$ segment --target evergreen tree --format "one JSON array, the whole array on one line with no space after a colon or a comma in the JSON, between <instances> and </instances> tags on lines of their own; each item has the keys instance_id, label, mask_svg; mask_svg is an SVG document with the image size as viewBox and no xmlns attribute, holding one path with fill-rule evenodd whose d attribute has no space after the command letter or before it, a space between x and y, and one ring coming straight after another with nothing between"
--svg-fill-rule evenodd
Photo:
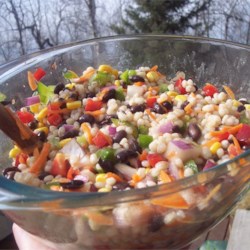
<instances>
[{"instance_id":1,"label":"evergreen tree","mask_svg":"<svg viewBox=\"0 0 250 250\"><path fill-rule=\"evenodd\" d=\"M122 19L121 25L112 25L110 28L118 34L135 33L159 33L176 34L181 33L189 28L196 29L203 23L195 21L194 20L195 17L197 21L197 17L208 8L208 6L211 0L194 1L192 0L135 0L134 3L129 5L127 9L125 9L126 17Z\"/></svg>"}]
</instances>

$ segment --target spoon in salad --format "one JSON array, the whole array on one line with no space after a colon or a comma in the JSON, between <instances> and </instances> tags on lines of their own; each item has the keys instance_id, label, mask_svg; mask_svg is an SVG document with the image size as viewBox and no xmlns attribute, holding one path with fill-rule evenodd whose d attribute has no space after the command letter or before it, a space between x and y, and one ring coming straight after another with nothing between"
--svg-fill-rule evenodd
<instances>
[{"instance_id":1,"label":"spoon in salad","mask_svg":"<svg viewBox=\"0 0 250 250\"><path fill-rule=\"evenodd\" d=\"M24 125L20 119L11 111L11 109L5 106L1 103L0 104L0 129L11 139L12 139L21 150L28 154L31 154L34 150L36 148L40 147L41 142L38 138L29 127Z\"/></svg>"}]
</instances>

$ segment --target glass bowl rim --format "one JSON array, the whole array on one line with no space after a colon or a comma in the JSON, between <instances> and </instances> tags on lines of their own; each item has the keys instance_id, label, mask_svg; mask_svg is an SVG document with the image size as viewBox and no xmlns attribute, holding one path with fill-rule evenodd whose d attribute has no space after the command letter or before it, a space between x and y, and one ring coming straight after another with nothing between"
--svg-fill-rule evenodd
<instances>
[{"instance_id":1,"label":"glass bowl rim","mask_svg":"<svg viewBox=\"0 0 250 250\"><path fill-rule=\"evenodd\" d=\"M15 201L20 201L29 203L36 201L52 201L60 199L63 199L67 201L75 201L80 198L85 198L90 201L85 204L92 205L94 199L100 199L100 203L97 200L97 204L101 205L102 200L109 199L111 204L117 203L117 200L120 200L121 192L123 197L122 202L127 199L127 201L131 201L130 197L134 197L134 199L148 198L150 193L150 198L170 194L186 189L198 184L197 180L199 176L203 175L218 176L218 170L221 170L221 174L228 172L227 165L236 161L242 158L249 158L250 154L250 149L236 157L226 162L220 164L206 171L198 173L192 176L188 177L172 182L145 188L120 191L114 191L105 193L97 192L90 193L76 192L64 192L50 191L34 187L11 181L0 175L0 204ZM125 35L111 36L96 38L59 45L51 48L29 54L7 63L0 66L0 74L1 78L0 83L4 82L13 75L18 74L20 69L24 71L23 65L30 67L53 55L57 55L63 53L63 51L67 52L69 48L73 50L84 45L101 42L110 42L122 40L158 39L168 40L187 41L202 43L210 43L243 49L250 50L250 46L238 43L218 39L190 36L166 35L144 34L139 34L137 35ZM33 203L34 207L39 207L39 203ZM5 198L1 198L2 195Z\"/></svg>"}]
</instances>

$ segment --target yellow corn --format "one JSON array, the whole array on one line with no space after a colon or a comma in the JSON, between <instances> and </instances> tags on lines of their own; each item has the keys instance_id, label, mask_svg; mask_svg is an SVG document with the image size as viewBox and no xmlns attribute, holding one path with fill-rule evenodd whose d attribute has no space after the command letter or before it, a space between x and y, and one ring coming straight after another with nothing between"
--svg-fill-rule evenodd
<instances>
[{"instance_id":1,"label":"yellow corn","mask_svg":"<svg viewBox=\"0 0 250 250\"><path fill-rule=\"evenodd\" d=\"M112 73L115 77L116 78L118 78L118 70L114 69L113 68Z\"/></svg>"},{"instance_id":2,"label":"yellow corn","mask_svg":"<svg viewBox=\"0 0 250 250\"><path fill-rule=\"evenodd\" d=\"M34 133L38 134L37 133L42 131L47 135L49 131L48 128L49 127L43 127L45 126L41 127L40 127L34 130Z\"/></svg>"},{"instance_id":3,"label":"yellow corn","mask_svg":"<svg viewBox=\"0 0 250 250\"><path fill-rule=\"evenodd\" d=\"M46 117L48 112L48 108L46 107L44 108L37 114L36 119L41 122L42 122L42 120Z\"/></svg>"},{"instance_id":4,"label":"yellow corn","mask_svg":"<svg viewBox=\"0 0 250 250\"><path fill-rule=\"evenodd\" d=\"M72 101L74 102L70 102L66 103L66 107L71 110L76 109L81 107L81 101Z\"/></svg>"},{"instance_id":5,"label":"yellow corn","mask_svg":"<svg viewBox=\"0 0 250 250\"><path fill-rule=\"evenodd\" d=\"M98 69L98 71L110 73L112 74L113 72L113 68L109 65L103 64L105 65L100 65Z\"/></svg>"},{"instance_id":6,"label":"yellow corn","mask_svg":"<svg viewBox=\"0 0 250 250\"><path fill-rule=\"evenodd\" d=\"M61 140L59 143L60 148L61 147L64 147L67 143L71 141L72 138L68 138Z\"/></svg>"},{"instance_id":7,"label":"yellow corn","mask_svg":"<svg viewBox=\"0 0 250 250\"><path fill-rule=\"evenodd\" d=\"M115 80L114 84L116 84L114 85L118 87L122 84L120 84L120 80Z\"/></svg>"},{"instance_id":8,"label":"yellow corn","mask_svg":"<svg viewBox=\"0 0 250 250\"><path fill-rule=\"evenodd\" d=\"M30 111L34 113L38 113L39 112L40 104L41 103L37 103L30 106Z\"/></svg>"},{"instance_id":9,"label":"yellow corn","mask_svg":"<svg viewBox=\"0 0 250 250\"><path fill-rule=\"evenodd\" d=\"M241 105L241 102L237 101L238 100L233 100L233 106L237 107Z\"/></svg>"},{"instance_id":10,"label":"yellow corn","mask_svg":"<svg viewBox=\"0 0 250 250\"><path fill-rule=\"evenodd\" d=\"M210 148L210 152L213 154L217 154L216 153L219 148L221 148L221 143L219 142L215 142L215 144L214 142Z\"/></svg>"},{"instance_id":11,"label":"yellow corn","mask_svg":"<svg viewBox=\"0 0 250 250\"><path fill-rule=\"evenodd\" d=\"M160 76L156 73L158 72L153 71L149 71L146 75L146 76L149 81L150 82L154 82L158 81L159 77Z\"/></svg>"},{"instance_id":12,"label":"yellow corn","mask_svg":"<svg viewBox=\"0 0 250 250\"><path fill-rule=\"evenodd\" d=\"M175 97L179 94L177 92L173 91L168 91L167 94L169 96Z\"/></svg>"},{"instance_id":13,"label":"yellow corn","mask_svg":"<svg viewBox=\"0 0 250 250\"><path fill-rule=\"evenodd\" d=\"M102 188L101 188L97 191L100 192L110 192L111 190L111 188L104 187Z\"/></svg>"},{"instance_id":14,"label":"yellow corn","mask_svg":"<svg viewBox=\"0 0 250 250\"><path fill-rule=\"evenodd\" d=\"M97 182L106 182L107 176L106 178L106 174L102 173L98 174L97 173L95 180Z\"/></svg>"},{"instance_id":15,"label":"yellow corn","mask_svg":"<svg viewBox=\"0 0 250 250\"><path fill-rule=\"evenodd\" d=\"M65 86L65 87L71 90L75 87L75 83L70 83Z\"/></svg>"},{"instance_id":16,"label":"yellow corn","mask_svg":"<svg viewBox=\"0 0 250 250\"><path fill-rule=\"evenodd\" d=\"M37 127L38 128L44 127L44 123L42 122L38 122Z\"/></svg>"},{"instance_id":17,"label":"yellow corn","mask_svg":"<svg viewBox=\"0 0 250 250\"><path fill-rule=\"evenodd\" d=\"M10 158L15 158L20 152L21 154L21 150L16 146L15 146L10 150L9 155Z\"/></svg>"},{"instance_id":18,"label":"yellow corn","mask_svg":"<svg viewBox=\"0 0 250 250\"><path fill-rule=\"evenodd\" d=\"M188 98L184 95L176 95L175 98L175 100L185 102L187 99Z\"/></svg>"},{"instance_id":19,"label":"yellow corn","mask_svg":"<svg viewBox=\"0 0 250 250\"><path fill-rule=\"evenodd\" d=\"M250 110L250 104L246 104L244 105L246 109L246 110Z\"/></svg>"}]
</instances>

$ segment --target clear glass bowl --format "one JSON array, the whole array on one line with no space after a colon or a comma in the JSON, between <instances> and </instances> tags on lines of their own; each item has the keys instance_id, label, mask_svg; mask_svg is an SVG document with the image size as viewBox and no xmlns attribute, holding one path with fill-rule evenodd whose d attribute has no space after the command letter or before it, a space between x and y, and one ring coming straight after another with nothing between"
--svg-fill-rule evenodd
<instances>
[{"instance_id":1,"label":"clear glass bowl","mask_svg":"<svg viewBox=\"0 0 250 250\"><path fill-rule=\"evenodd\" d=\"M225 218L249 189L250 165L249 151L228 162L220 165L210 170L175 182L142 189L123 191L115 191L108 193L66 193L48 191L23 185L0 177L0 209L17 224L29 232L48 241L51 246L62 249L177 249L185 246ZM250 47L214 40L191 37L138 35L103 38L64 45L26 56L0 67L0 91L16 101L16 108L22 105L24 98L31 94L27 82L27 70L33 70L37 67L42 67L48 72L43 81L45 83L52 83L63 81L61 72L66 68L81 73L83 69L89 66L96 67L101 64L109 64L116 68L123 70L140 66L149 66L158 65L161 72L174 75L178 71L183 71L197 83L203 84L207 81L217 85L226 84L230 86L238 97L249 97L250 71ZM12 142L1 133L0 160L2 169L10 165L8 153ZM170 207L168 201L178 197L178 192L189 199L189 206L184 208L176 206ZM159 198L162 205L165 201L166 206L159 205Z\"/></svg>"}]
</instances>

